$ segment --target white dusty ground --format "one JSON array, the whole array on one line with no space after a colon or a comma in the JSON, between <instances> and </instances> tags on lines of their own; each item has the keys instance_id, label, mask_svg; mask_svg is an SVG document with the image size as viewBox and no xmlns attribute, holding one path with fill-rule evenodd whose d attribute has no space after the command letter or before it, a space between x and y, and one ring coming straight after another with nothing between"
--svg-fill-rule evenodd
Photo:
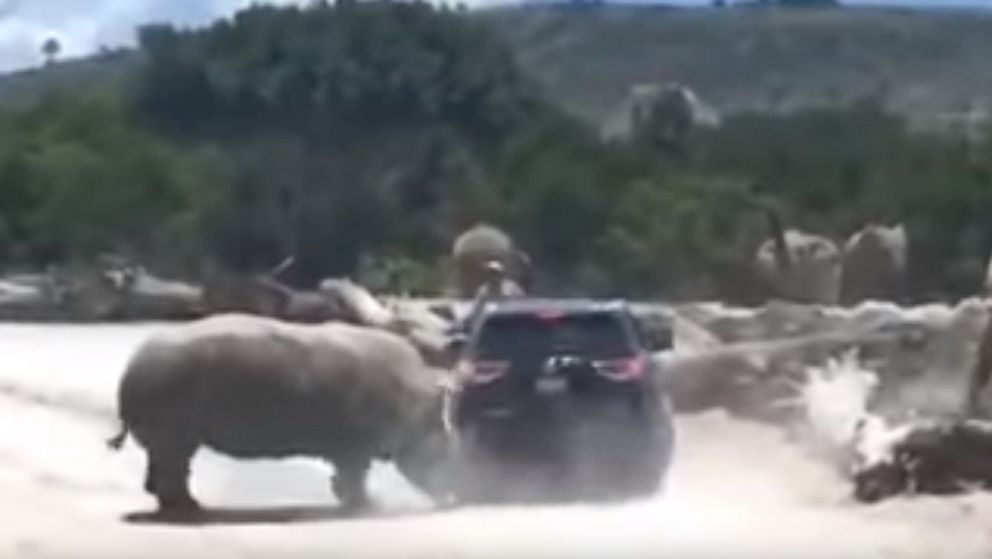
<instances>
[{"instance_id":1,"label":"white dusty ground","mask_svg":"<svg viewBox=\"0 0 992 559\"><path fill-rule=\"evenodd\" d=\"M679 447L668 494L646 502L609 507L509 508L433 512L390 468L379 468L371 483L381 511L373 517L357 520L336 519L323 466L303 460L248 464L203 453L195 464L194 489L207 505L218 507L209 525L173 526L127 521L126 516L150 510L151 501L140 491L143 457L132 444L119 454L108 452L102 442L117 428L112 418L114 382L133 347L156 326L1 326L0 335L0 513L0 557L162 558L339 557L467 558L472 557L665 557L751 558L768 557L989 559L992 555L992 496L902 499L867 507L848 502L848 486L831 471L784 441L781 432L712 414L679 420Z\"/></svg>"}]
</instances>

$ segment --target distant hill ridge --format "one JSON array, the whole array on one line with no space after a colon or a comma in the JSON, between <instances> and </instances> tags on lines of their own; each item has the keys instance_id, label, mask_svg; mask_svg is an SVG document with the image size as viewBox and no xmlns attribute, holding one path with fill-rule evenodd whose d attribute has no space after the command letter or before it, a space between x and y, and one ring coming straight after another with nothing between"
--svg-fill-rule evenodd
<instances>
[{"instance_id":1,"label":"distant hill ridge","mask_svg":"<svg viewBox=\"0 0 992 559\"><path fill-rule=\"evenodd\" d=\"M871 96L908 115L918 125L956 128L985 121L992 106L992 73L988 65L988 53L992 52L992 13L982 10L929 10L857 7L805 9L781 8L674 8L670 6L598 5L587 2L556 5L531 4L469 12L494 27L513 46L521 62L568 110L602 124L613 120L630 85L653 80L683 82L696 90L702 98L720 111L759 110L786 111L804 106L841 104ZM0 78L0 103L23 102L52 84L105 83L122 79L135 57L115 51L87 59L57 63L50 68L17 72Z\"/></svg>"},{"instance_id":2,"label":"distant hill ridge","mask_svg":"<svg viewBox=\"0 0 992 559\"><path fill-rule=\"evenodd\" d=\"M680 81L696 89L701 97L723 112L748 109L787 110L810 105L835 105L874 95L921 124L943 126L961 121L967 114L982 118L992 105L992 73L988 69L988 53L992 52L992 13L979 10L922 10L855 7L810 9L766 8L762 9L716 8L672 9L609 5L596 8L526 7L479 12L512 43L522 63L574 112L601 122L610 118L631 84L651 80Z\"/></svg>"}]
</instances>

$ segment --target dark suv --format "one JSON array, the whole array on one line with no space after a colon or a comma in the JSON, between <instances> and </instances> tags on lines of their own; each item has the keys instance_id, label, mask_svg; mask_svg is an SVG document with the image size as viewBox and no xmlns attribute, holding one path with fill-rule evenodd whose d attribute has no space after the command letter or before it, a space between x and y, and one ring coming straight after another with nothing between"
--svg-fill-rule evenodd
<instances>
[{"instance_id":1,"label":"dark suv","mask_svg":"<svg viewBox=\"0 0 992 559\"><path fill-rule=\"evenodd\" d=\"M511 299L489 304L469 334L457 372L458 383L449 412L459 434L455 497L462 502L610 499L635 497L656 492L667 471L674 437L670 407L660 388L659 372L651 356L651 348L626 302Z\"/></svg>"}]
</instances>

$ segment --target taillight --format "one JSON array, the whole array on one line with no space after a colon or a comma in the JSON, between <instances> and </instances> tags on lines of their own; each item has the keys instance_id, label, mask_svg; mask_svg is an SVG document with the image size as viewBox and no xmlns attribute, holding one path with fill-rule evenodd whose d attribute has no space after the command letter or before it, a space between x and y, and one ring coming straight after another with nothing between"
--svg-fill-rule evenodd
<instances>
[{"instance_id":1,"label":"taillight","mask_svg":"<svg viewBox=\"0 0 992 559\"><path fill-rule=\"evenodd\" d=\"M644 377L648 367L647 358L640 357L598 361L594 363L595 368L598 374L611 380L618 381L627 381L636 380Z\"/></svg>"},{"instance_id":2,"label":"taillight","mask_svg":"<svg viewBox=\"0 0 992 559\"><path fill-rule=\"evenodd\" d=\"M504 361L481 361L463 360L458 367L459 376L463 379L470 382L480 384L484 384L492 382L500 378L505 375L509 367L509 363Z\"/></svg>"},{"instance_id":3,"label":"taillight","mask_svg":"<svg viewBox=\"0 0 992 559\"><path fill-rule=\"evenodd\" d=\"M534 313L535 317L542 321L548 322L552 322L560 320L564 317L564 313L554 309L542 309Z\"/></svg>"}]
</instances>

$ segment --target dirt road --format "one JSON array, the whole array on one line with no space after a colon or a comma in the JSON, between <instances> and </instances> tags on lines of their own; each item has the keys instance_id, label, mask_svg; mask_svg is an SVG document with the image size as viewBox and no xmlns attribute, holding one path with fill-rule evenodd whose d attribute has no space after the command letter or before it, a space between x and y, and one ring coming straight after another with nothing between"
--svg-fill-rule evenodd
<instances>
[{"instance_id":1,"label":"dirt road","mask_svg":"<svg viewBox=\"0 0 992 559\"><path fill-rule=\"evenodd\" d=\"M338 519L327 487L327 472L321 464L303 460L244 463L203 452L194 465L194 489L207 505L217 507L206 524L195 526L160 525L140 521L153 504L140 489L143 464L141 452L130 444L122 454L108 453L102 442L116 427L112 419L114 381L134 345L157 326L0 326L0 353L5 357L0 382L0 557L102 557L351 557L454 558L495 557L823 557L988 559L992 554L992 496L901 499L868 508L848 501L848 488L833 472L788 443L778 430L731 420L718 414L680 418L679 445L668 494L643 502L609 507L517 507L436 512L389 467L378 467L370 486L378 504L376 514L364 519Z\"/></svg>"}]
</instances>

